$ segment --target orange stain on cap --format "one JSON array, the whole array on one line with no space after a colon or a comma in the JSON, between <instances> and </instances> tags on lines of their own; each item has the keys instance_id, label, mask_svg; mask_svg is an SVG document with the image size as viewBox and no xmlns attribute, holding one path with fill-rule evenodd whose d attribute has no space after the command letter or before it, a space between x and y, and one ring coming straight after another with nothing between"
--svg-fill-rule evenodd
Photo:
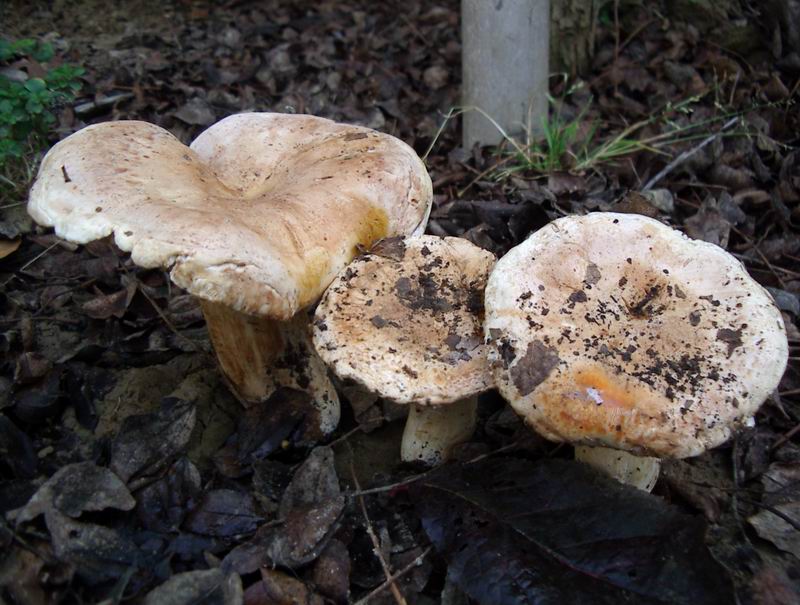
<instances>
[{"instance_id":1,"label":"orange stain on cap","mask_svg":"<svg viewBox=\"0 0 800 605\"><path fill-rule=\"evenodd\" d=\"M577 372L575 376L575 384L580 388L580 394L584 396L590 401L599 406L610 408L618 408L631 409L636 407L637 400L627 389L619 385L603 371L597 368Z\"/></svg>"}]
</instances>

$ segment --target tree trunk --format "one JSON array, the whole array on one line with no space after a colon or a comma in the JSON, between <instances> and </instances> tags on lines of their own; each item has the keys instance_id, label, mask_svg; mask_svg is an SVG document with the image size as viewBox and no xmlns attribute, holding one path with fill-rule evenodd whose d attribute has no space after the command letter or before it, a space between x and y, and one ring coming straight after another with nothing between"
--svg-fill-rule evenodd
<instances>
[{"instance_id":1,"label":"tree trunk","mask_svg":"<svg viewBox=\"0 0 800 605\"><path fill-rule=\"evenodd\" d=\"M503 136L498 126L509 135L517 135L528 129L538 129L547 113L549 0L462 0L462 58L463 72L462 101L465 106L480 108L481 112L473 110L464 114L463 141L465 147L470 148L477 142L487 145L501 143Z\"/></svg>"}]
</instances>

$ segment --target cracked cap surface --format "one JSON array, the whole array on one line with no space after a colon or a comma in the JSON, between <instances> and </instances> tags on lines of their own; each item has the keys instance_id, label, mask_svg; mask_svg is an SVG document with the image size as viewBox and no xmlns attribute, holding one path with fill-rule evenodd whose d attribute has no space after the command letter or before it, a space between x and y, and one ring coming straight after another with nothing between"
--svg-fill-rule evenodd
<instances>
[{"instance_id":1,"label":"cracked cap surface","mask_svg":"<svg viewBox=\"0 0 800 605\"><path fill-rule=\"evenodd\" d=\"M420 233L426 224L432 198L431 181L421 160L409 146L393 137L372 130L305 115L254 113L230 116L206 130L188 148L159 126L137 121L108 122L87 127L55 145L45 157L29 198L28 211L39 224L55 227L56 235L80 244L113 234L116 242L139 266L168 268L175 283L205 300L222 303L247 314L286 319L317 300L335 275L356 255L358 246L368 246L384 236Z\"/></svg>"},{"instance_id":2,"label":"cracked cap surface","mask_svg":"<svg viewBox=\"0 0 800 605\"><path fill-rule=\"evenodd\" d=\"M736 426L751 417L780 381L787 362L788 345L782 316L767 292L749 276L740 262L717 246L690 238L652 219L629 214L597 213L558 219L537 232L498 261L486 288L486 334L491 343L490 357L500 393L533 428L551 440L604 446L662 457L689 457L724 442Z\"/></svg>"},{"instance_id":3,"label":"cracked cap surface","mask_svg":"<svg viewBox=\"0 0 800 605\"><path fill-rule=\"evenodd\" d=\"M484 286L496 258L463 238L426 236L405 239L395 238L380 242L368 253L356 259L332 283L316 310L313 329L315 347L322 358L340 378L354 380L372 392L399 403L444 404L487 390L492 384L482 332Z\"/></svg>"}]
</instances>

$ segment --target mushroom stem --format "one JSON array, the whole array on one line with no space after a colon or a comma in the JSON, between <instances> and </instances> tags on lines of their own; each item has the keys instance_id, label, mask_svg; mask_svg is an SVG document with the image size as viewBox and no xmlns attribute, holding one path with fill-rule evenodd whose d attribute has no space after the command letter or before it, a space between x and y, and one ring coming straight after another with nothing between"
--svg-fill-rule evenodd
<instances>
[{"instance_id":1,"label":"mushroom stem","mask_svg":"<svg viewBox=\"0 0 800 605\"><path fill-rule=\"evenodd\" d=\"M328 376L326 367L317 354L311 342L310 319L306 312L300 311L291 320L283 321L251 316L234 310L222 304L201 300L201 306L220 367L235 393L246 406L266 400L278 387L289 387L307 392L320 414L320 430L325 434L332 432L338 423L340 413L338 396Z\"/></svg>"},{"instance_id":2,"label":"mushroom stem","mask_svg":"<svg viewBox=\"0 0 800 605\"><path fill-rule=\"evenodd\" d=\"M268 376L268 371L284 347L284 339L281 332L281 321L248 315L234 310L223 304L201 300L201 308L207 324L210 338L215 350L221 369L238 396L245 402L252 402L264 400L270 395L274 385Z\"/></svg>"},{"instance_id":3,"label":"mushroom stem","mask_svg":"<svg viewBox=\"0 0 800 605\"><path fill-rule=\"evenodd\" d=\"M452 447L467 440L472 436L476 424L477 396L471 396L446 405L432 406L414 404L410 406L408 418L406 422L401 445L401 459L406 462L420 461L430 465L435 465L448 459Z\"/></svg>"},{"instance_id":4,"label":"mushroom stem","mask_svg":"<svg viewBox=\"0 0 800 605\"><path fill-rule=\"evenodd\" d=\"M637 456L628 452L607 447L575 446L575 459L585 463L625 484L631 485L641 490L651 492L658 478L660 467L660 459L653 457Z\"/></svg>"}]
</instances>

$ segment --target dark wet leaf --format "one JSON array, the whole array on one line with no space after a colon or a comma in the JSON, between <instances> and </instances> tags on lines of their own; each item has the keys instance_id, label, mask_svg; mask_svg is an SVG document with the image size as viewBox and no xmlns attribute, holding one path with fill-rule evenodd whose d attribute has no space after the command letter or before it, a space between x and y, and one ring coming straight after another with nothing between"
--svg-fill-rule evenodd
<instances>
[{"instance_id":1,"label":"dark wet leaf","mask_svg":"<svg viewBox=\"0 0 800 605\"><path fill-rule=\"evenodd\" d=\"M5 467L9 469L13 477L20 478L32 478L36 472L38 461L31 442L27 435L21 431L6 415L0 415L0 468Z\"/></svg>"},{"instance_id":2,"label":"dark wet leaf","mask_svg":"<svg viewBox=\"0 0 800 605\"><path fill-rule=\"evenodd\" d=\"M701 240L715 244L723 248L727 248L731 227L731 225L720 210L718 203L713 197L709 196L703 203L697 213L685 221L685 226L686 234L695 239Z\"/></svg>"},{"instance_id":3,"label":"dark wet leaf","mask_svg":"<svg viewBox=\"0 0 800 605\"><path fill-rule=\"evenodd\" d=\"M268 563L293 567L309 563L319 556L333 533L344 508L344 497L340 490L333 462L333 451L327 447L316 447L297 470L281 499L278 512L280 523L264 525L250 541L235 548L223 561L223 569L230 569L242 574L249 573Z\"/></svg>"},{"instance_id":4,"label":"dark wet leaf","mask_svg":"<svg viewBox=\"0 0 800 605\"><path fill-rule=\"evenodd\" d=\"M766 508L747 520L756 530L759 536L771 542L780 549L800 558L800 464L793 464L777 462L771 465L769 469L762 477L765 492L763 501Z\"/></svg>"},{"instance_id":5,"label":"dark wet leaf","mask_svg":"<svg viewBox=\"0 0 800 605\"><path fill-rule=\"evenodd\" d=\"M324 546L343 510L345 498L340 489L334 465L334 453L329 447L316 447L310 454L304 463L300 466L283 495L279 508L279 517L286 522L281 528L281 539L277 552L273 552L273 557L288 562L304 563L314 559Z\"/></svg>"},{"instance_id":6,"label":"dark wet leaf","mask_svg":"<svg viewBox=\"0 0 800 605\"><path fill-rule=\"evenodd\" d=\"M311 581L319 593L337 602L346 602L349 594L351 561L347 547L340 540L332 539L315 562L310 577Z\"/></svg>"},{"instance_id":7,"label":"dark wet leaf","mask_svg":"<svg viewBox=\"0 0 800 605\"><path fill-rule=\"evenodd\" d=\"M136 292L137 286L135 282L130 282L127 287L112 294L106 295L101 295L83 304L82 309L89 317L96 319L108 319L112 317L122 318L129 306L133 297Z\"/></svg>"},{"instance_id":8,"label":"dark wet leaf","mask_svg":"<svg viewBox=\"0 0 800 605\"><path fill-rule=\"evenodd\" d=\"M292 471L291 466L271 459L266 459L257 461L252 464L253 474L253 478L252 482L255 493L274 504L276 509L281 497L289 483L292 477Z\"/></svg>"},{"instance_id":9,"label":"dark wet leaf","mask_svg":"<svg viewBox=\"0 0 800 605\"><path fill-rule=\"evenodd\" d=\"M139 568L147 564L147 558L130 537L113 528L95 524L76 521L56 511L52 511L45 517L52 539L55 554L59 559L75 566L77 574L90 584L94 584L117 578L131 568Z\"/></svg>"},{"instance_id":10,"label":"dark wet leaf","mask_svg":"<svg viewBox=\"0 0 800 605\"><path fill-rule=\"evenodd\" d=\"M52 558L52 552L49 544L37 540L32 544L28 543L28 548L20 548L16 544L4 545L0 560L0 586L10 594L15 603L33 603L45 605L55 604L61 601L70 582L74 571L70 565L57 563Z\"/></svg>"},{"instance_id":11,"label":"dark wet leaf","mask_svg":"<svg viewBox=\"0 0 800 605\"><path fill-rule=\"evenodd\" d=\"M44 379L17 390L14 395L14 413L19 420L29 424L38 424L57 415L63 407L63 400L61 386L63 371L63 366L58 366L49 372Z\"/></svg>"},{"instance_id":12,"label":"dark wet leaf","mask_svg":"<svg viewBox=\"0 0 800 605\"><path fill-rule=\"evenodd\" d=\"M20 512L18 516L18 522L28 521L40 514L48 515L55 511L64 515L75 518L88 511L100 511L110 508L128 511L134 507L135 501L123 482L109 469L97 466L92 462L82 462L64 466L44 483Z\"/></svg>"},{"instance_id":13,"label":"dark wet leaf","mask_svg":"<svg viewBox=\"0 0 800 605\"><path fill-rule=\"evenodd\" d=\"M175 575L158 587L149 592L144 598L143 605L241 605L243 601L243 594L241 580L237 574L224 575L219 569L191 571Z\"/></svg>"},{"instance_id":14,"label":"dark wet leaf","mask_svg":"<svg viewBox=\"0 0 800 605\"><path fill-rule=\"evenodd\" d=\"M0 481L0 516L12 510L22 508L30 499L37 490L38 484L31 480L14 479L6 481ZM0 540L0 549L3 546L1 538Z\"/></svg>"},{"instance_id":15,"label":"dark wet leaf","mask_svg":"<svg viewBox=\"0 0 800 605\"><path fill-rule=\"evenodd\" d=\"M555 603L732 603L732 588L723 570L711 557L703 543L704 522L667 505L661 499L610 480L577 463L558 460L532 462L506 458L492 458L470 465L446 465L427 479L411 487L426 533L446 559L454 581L473 598L484 604Z\"/></svg>"},{"instance_id":16,"label":"dark wet leaf","mask_svg":"<svg viewBox=\"0 0 800 605\"><path fill-rule=\"evenodd\" d=\"M14 381L18 384L29 384L38 380L46 375L52 367L52 362L40 354L33 352L25 352L17 358L14 370Z\"/></svg>"},{"instance_id":17,"label":"dark wet leaf","mask_svg":"<svg viewBox=\"0 0 800 605\"><path fill-rule=\"evenodd\" d=\"M199 97L195 97L182 106L182 107L174 113L175 117L188 124L193 125L207 126L211 124L215 121L215 115L208 103Z\"/></svg>"},{"instance_id":18,"label":"dark wet leaf","mask_svg":"<svg viewBox=\"0 0 800 605\"><path fill-rule=\"evenodd\" d=\"M118 434L112 443L110 468L126 482L137 476L152 474L170 463L172 459L186 447L195 424L195 407L191 404L165 400L169 405L162 405L163 409L157 413L130 416L123 421Z\"/></svg>"},{"instance_id":19,"label":"dark wet leaf","mask_svg":"<svg viewBox=\"0 0 800 605\"><path fill-rule=\"evenodd\" d=\"M308 588L304 583L281 572L276 570L261 568L262 580L248 587L244 594L244 604L251 605L324 605L323 599Z\"/></svg>"},{"instance_id":20,"label":"dark wet leaf","mask_svg":"<svg viewBox=\"0 0 800 605\"><path fill-rule=\"evenodd\" d=\"M166 474L157 481L141 489L137 494L137 513L145 527L151 530L165 533L175 531L182 523L189 510L196 507L202 497L201 476L194 464L186 458L182 458L175 462Z\"/></svg>"},{"instance_id":21,"label":"dark wet leaf","mask_svg":"<svg viewBox=\"0 0 800 605\"><path fill-rule=\"evenodd\" d=\"M300 390L288 388L278 388L263 405L248 407L242 415L239 424L238 446L240 460L261 459L278 449L285 440L289 440L296 435L302 435L308 430L307 426L318 426L317 413L308 394Z\"/></svg>"},{"instance_id":22,"label":"dark wet leaf","mask_svg":"<svg viewBox=\"0 0 800 605\"><path fill-rule=\"evenodd\" d=\"M232 538L240 535L253 533L263 518L257 513L252 496L248 493L226 489L220 489L207 492L196 509L192 511L184 524L184 528L195 533L223 538Z\"/></svg>"}]
</instances>

